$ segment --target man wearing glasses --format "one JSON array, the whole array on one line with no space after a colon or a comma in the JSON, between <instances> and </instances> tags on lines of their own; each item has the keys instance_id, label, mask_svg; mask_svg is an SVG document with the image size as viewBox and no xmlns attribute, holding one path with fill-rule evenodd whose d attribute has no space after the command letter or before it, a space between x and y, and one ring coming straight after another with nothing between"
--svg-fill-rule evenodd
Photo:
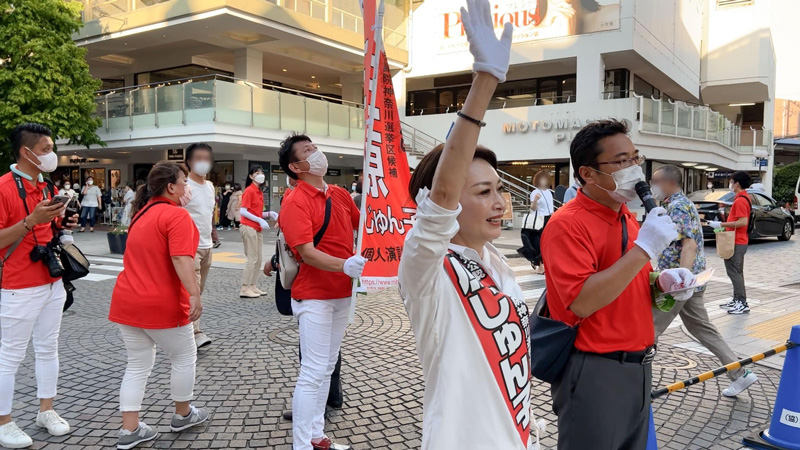
<instances>
[{"instance_id":1,"label":"man wearing glasses","mask_svg":"<svg viewBox=\"0 0 800 450\"><path fill-rule=\"evenodd\" d=\"M579 325L573 350L563 371L551 387L554 412L558 415L559 450L598 448L646 448L652 372L651 362L655 354L653 321L651 311L653 286L662 291L670 291L694 282L694 275L686 268L667 269L659 274L654 273L650 264L678 235L672 221L663 208L653 208L641 227L624 203L639 200L634 186L645 178L640 166L644 161L627 135L627 125L615 119L590 123L576 135L570 146L570 156L575 173L582 186L575 199L556 212L544 232L542 246L544 263L548 270L546 281L548 307L553 318L572 326ZM677 300L686 300L692 295L691 291L674 295Z\"/></svg>"}]
</instances>

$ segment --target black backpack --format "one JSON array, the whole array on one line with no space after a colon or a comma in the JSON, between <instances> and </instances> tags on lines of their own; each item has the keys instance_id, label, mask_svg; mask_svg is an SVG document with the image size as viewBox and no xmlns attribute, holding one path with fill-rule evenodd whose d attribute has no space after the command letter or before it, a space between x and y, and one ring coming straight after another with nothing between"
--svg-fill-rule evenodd
<instances>
[{"instance_id":1,"label":"black backpack","mask_svg":"<svg viewBox=\"0 0 800 450\"><path fill-rule=\"evenodd\" d=\"M749 193L745 198L749 205L749 214L747 228L747 233L749 237L753 233L755 226L755 218L756 216L752 209L752 202Z\"/></svg>"}]
</instances>

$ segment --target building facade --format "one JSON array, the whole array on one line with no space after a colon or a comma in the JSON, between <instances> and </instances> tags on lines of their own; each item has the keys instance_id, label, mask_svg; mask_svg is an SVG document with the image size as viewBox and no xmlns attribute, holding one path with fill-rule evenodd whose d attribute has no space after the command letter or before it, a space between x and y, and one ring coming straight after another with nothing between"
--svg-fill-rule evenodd
<instances>
[{"instance_id":1,"label":"building facade","mask_svg":"<svg viewBox=\"0 0 800 450\"><path fill-rule=\"evenodd\" d=\"M481 143L497 152L502 170L529 184L538 170L548 171L556 185L571 185L572 171L569 162L569 143L575 134L587 121L611 117L625 120L631 127L631 139L647 158L646 171L648 175L661 164L672 163L684 168L686 191L705 188L709 180L717 187L727 187L727 177L735 170L748 170L770 189L776 59L771 38L769 0L682 0L666 1L634 0L584 0L580 1L492 0L493 15L498 31L509 21L516 25L507 82L500 84L485 119L488 125L481 134ZM403 74L405 122L442 140L468 92L472 60L460 20L458 0L427 1L412 12L409 66Z\"/></svg>"},{"instance_id":2,"label":"building facade","mask_svg":"<svg viewBox=\"0 0 800 450\"><path fill-rule=\"evenodd\" d=\"M307 132L329 155L331 182L349 186L363 166L363 27L358 0L83 0L85 26L74 40L86 49L92 74L104 82L104 90L97 93L97 114L104 120L99 135L109 146L89 149L60 145L61 178L80 183L91 174L105 186L143 179L152 164L163 159L181 160L184 147L201 140L214 146L217 162L211 177L216 183L244 181L249 166L260 163L268 173L268 203L274 208L287 183L277 164L278 143L291 131ZM768 0L491 0L497 30L510 21L516 25L508 80L499 86L486 117L480 142L497 152L505 178L525 188L538 170L548 171L556 185L568 186L572 179L568 148L573 135L590 120L612 117L628 121L634 143L647 158L647 175L661 164L672 163L684 168L686 191L705 188L708 181L723 188L733 170L748 170L771 190L774 133L776 60L771 31L774 13ZM404 128L405 146L417 156L444 139L469 88L472 62L458 11L463 0L386 0L384 39Z\"/></svg>"},{"instance_id":3,"label":"building facade","mask_svg":"<svg viewBox=\"0 0 800 450\"><path fill-rule=\"evenodd\" d=\"M327 152L330 163L329 182L349 187L362 169L364 129L363 92L363 24L358 0L82 0L84 26L73 40L88 50L87 57L92 75L103 80L103 90L96 94L97 115L104 121L98 133L107 146L88 149L60 144L60 170L56 178L82 184L90 174L103 189L143 179L154 163L165 159L182 160L185 147L194 142L208 142L214 149L216 164L210 177L216 184L244 182L250 166L260 164L267 174L267 203L276 210L286 184L286 175L279 169L277 153L280 141L292 132L306 133ZM390 66L399 71L408 61L406 29L411 0L386 0L385 39Z\"/></svg>"}]
</instances>

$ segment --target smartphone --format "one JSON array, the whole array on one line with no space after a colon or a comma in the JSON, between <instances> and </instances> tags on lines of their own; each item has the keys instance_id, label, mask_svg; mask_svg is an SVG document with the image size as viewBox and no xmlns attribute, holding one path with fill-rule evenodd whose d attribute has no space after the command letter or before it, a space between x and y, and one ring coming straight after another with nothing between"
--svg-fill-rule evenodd
<instances>
[{"instance_id":1,"label":"smartphone","mask_svg":"<svg viewBox=\"0 0 800 450\"><path fill-rule=\"evenodd\" d=\"M58 196L54 196L48 206L53 206L57 204L65 204L69 202L71 198L71 197L66 195L62 196L63 195L56 195Z\"/></svg>"},{"instance_id":2,"label":"smartphone","mask_svg":"<svg viewBox=\"0 0 800 450\"><path fill-rule=\"evenodd\" d=\"M75 215L79 214L80 208L78 200L74 197L67 203L67 207L65 211L65 215L62 221L62 227L66 228L70 218Z\"/></svg>"}]
</instances>

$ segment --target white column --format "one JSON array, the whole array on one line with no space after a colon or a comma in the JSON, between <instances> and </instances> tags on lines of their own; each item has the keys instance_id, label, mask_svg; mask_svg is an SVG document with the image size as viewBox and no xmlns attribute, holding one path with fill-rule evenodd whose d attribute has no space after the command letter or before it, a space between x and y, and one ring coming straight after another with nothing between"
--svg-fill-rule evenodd
<instances>
[{"instance_id":1,"label":"white column","mask_svg":"<svg viewBox=\"0 0 800 450\"><path fill-rule=\"evenodd\" d=\"M240 79L252 82L263 83L263 53L257 50L248 48L234 50L234 77Z\"/></svg>"},{"instance_id":2,"label":"white column","mask_svg":"<svg viewBox=\"0 0 800 450\"><path fill-rule=\"evenodd\" d=\"M768 158L768 163L765 170L762 175L762 182L768 195L772 196L773 182L774 161L775 157L773 148L774 136L774 131L775 107L774 100L764 102L764 134L766 135L763 139L765 144L767 144Z\"/></svg>"},{"instance_id":3,"label":"white column","mask_svg":"<svg viewBox=\"0 0 800 450\"><path fill-rule=\"evenodd\" d=\"M363 73L340 76L340 83L342 86L342 99L346 101L362 104L364 103L363 81Z\"/></svg>"},{"instance_id":4,"label":"white column","mask_svg":"<svg viewBox=\"0 0 800 450\"><path fill-rule=\"evenodd\" d=\"M576 93L578 102L593 102L601 99L604 88L605 76L605 71L603 59L601 54L584 52L578 55L577 60L577 68Z\"/></svg>"},{"instance_id":5,"label":"white column","mask_svg":"<svg viewBox=\"0 0 800 450\"><path fill-rule=\"evenodd\" d=\"M135 83L135 74L131 73L129 74L125 74L124 77L124 86L128 87L129 86L133 86Z\"/></svg>"}]
</instances>

